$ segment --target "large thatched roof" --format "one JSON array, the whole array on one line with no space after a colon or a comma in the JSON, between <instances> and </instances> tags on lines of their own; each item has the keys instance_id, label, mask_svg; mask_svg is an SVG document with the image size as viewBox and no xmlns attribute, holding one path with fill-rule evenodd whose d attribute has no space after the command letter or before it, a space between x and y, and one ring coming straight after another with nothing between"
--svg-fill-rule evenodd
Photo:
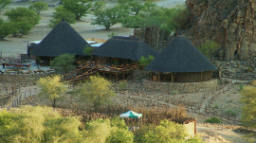
<instances>
[{"instance_id":1,"label":"large thatched roof","mask_svg":"<svg viewBox=\"0 0 256 143\"><path fill-rule=\"evenodd\" d=\"M150 71L171 72L201 72L215 70L216 68L193 44L183 36L179 35L170 43L167 46L154 60L145 67L146 70Z\"/></svg>"},{"instance_id":2,"label":"large thatched roof","mask_svg":"<svg viewBox=\"0 0 256 143\"><path fill-rule=\"evenodd\" d=\"M106 57L112 57L125 59L129 59L135 61L136 61L140 60L141 56L146 56L151 55L155 57L158 55L158 52L143 42L138 40L138 38L128 37L120 37L115 36L110 39L98 48L93 50L91 54L92 55L96 55Z\"/></svg>"},{"instance_id":3,"label":"large thatched roof","mask_svg":"<svg viewBox=\"0 0 256 143\"><path fill-rule=\"evenodd\" d=\"M136 41L140 41L140 39L135 37L126 37L118 36L114 36L110 38L112 39L123 40Z\"/></svg>"},{"instance_id":4,"label":"large thatched roof","mask_svg":"<svg viewBox=\"0 0 256 143\"><path fill-rule=\"evenodd\" d=\"M41 42L35 47L31 53L32 55L41 56L55 57L60 55L63 54L68 53L78 55L84 55L83 52L84 48L89 44L66 22L60 22Z\"/></svg>"}]
</instances>

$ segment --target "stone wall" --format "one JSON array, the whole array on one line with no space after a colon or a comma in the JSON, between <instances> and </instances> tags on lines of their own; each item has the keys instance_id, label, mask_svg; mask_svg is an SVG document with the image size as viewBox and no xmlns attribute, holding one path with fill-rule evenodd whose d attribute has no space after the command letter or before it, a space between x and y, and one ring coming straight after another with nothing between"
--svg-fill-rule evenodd
<instances>
[{"instance_id":1,"label":"stone wall","mask_svg":"<svg viewBox=\"0 0 256 143\"><path fill-rule=\"evenodd\" d=\"M29 82L36 83L39 79L39 78L52 75L56 73L55 72L51 72L49 73L45 73L29 74L14 74L16 75L12 74L0 74L0 82L7 82L11 83L15 82L22 83L26 82L29 83Z\"/></svg>"},{"instance_id":2,"label":"stone wall","mask_svg":"<svg viewBox=\"0 0 256 143\"><path fill-rule=\"evenodd\" d=\"M208 81L200 82L193 82L179 83L173 82L175 83L169 82L160 82L149 80L144 79L143 81L143 85L154 90L165 92L170 92L175 90L179 92L180 94L195 93L207 91L214 89L216 89L217 85L217 79L213 79Z\"/></svg>"}]
</instances>

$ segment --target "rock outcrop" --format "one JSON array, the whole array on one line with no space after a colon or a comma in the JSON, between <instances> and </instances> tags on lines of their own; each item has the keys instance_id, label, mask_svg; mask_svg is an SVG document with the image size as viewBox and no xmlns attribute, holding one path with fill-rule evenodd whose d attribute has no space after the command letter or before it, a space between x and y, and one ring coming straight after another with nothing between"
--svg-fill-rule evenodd
<instances>
[{"instance_id":1,"label":"rock outcrop","mask_svg":"<svg viewBox=\"0 0 256 143\"><path fill-rule=\"evenodd\" d=\"M222 47L222 51L219 52L219 56L226 60L236 59L239 60L245 60L253 57L256 50L256 38L255 40L256 32L255 10L256 8L256 0L186 0L186 4L193 15L188 25L191 27L185 31L185 35L189 35L193 39L210 39L220 43Z\"/></svg>"}]
</instances>

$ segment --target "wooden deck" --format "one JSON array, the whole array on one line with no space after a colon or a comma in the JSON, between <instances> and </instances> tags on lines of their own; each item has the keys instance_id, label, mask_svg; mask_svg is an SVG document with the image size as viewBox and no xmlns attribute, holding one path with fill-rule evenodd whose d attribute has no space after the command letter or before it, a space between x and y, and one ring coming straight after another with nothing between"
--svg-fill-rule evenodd
<instances>
[{"instance_id":1,"label":"wooden deck","mask_svg":"<svg viewBox=\"0 0 256 143\"><path fill-rule=\"evenodd\" d=\"M125 80L129 78L129 77L132 73L135 68L136 70L136 66L132 67L132 66L128 68L126 67L120 68L122 67L114 66L99 65L95 65L93 66L80 66L80 68L67 74L62 76L63 79L66 80L73 81L71 82L77 81L82 79L87 78L91 75L95 74L96 73L100 73L104 76L102 77L109 77L109 80L114 80L119 81L117 80L121 79ZM126 79L125 76L128 75L128 76ZM82 72L85 70L86 70L86 72ZM73 75L76 74L75 76Z\"/></svg>"}]
</instances>

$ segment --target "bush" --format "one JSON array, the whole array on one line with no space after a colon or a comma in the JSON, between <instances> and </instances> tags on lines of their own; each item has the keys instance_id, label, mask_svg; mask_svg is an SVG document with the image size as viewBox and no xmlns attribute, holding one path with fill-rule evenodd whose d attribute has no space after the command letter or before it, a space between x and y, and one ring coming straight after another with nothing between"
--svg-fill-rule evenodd
<instances>
[{"instance_id":1,"label":"bush","mask_svg":"<svg viewBox=\"0 0 256 143\"><path fill-rule=\"evenodd\" d=\"M179 92L178 90L172 90L171 93L172 95L176 95L180 93Z\"/></svg>"},{"instance_id":2,"label":"bush","mask_svg":"<svg viewBox=\"0 0 256 143\"><path fill-rule=\"evenodd\" d=\"M242 84L239 84L238 87L239 87L238 91L244 90L243 89L245 86Z\"/></svg>"},{"instance_id":3,"label":"bush","mask_svg":"<svg viewBox=\"0 0 256 143\"><path fill-rule=\"evenodd\" d=\"M212 123L221 123L221 120L220 119L216 117L212 117L212 118L206 120L203 122Z\"/></svg>"},{"instance_id":4,"label":"bush","mask_svg":"<svg viewBox=\"0 0 256 143\"><path fill-rule=\"evenodd\" d=\"M127 81L126 80L124 81L120 81L118 86L119 86L120 89L126 89L127 87Z\"/></svg>"},{"instance_id":5,"label":"bush","mask_svg":"<svg viewBox=\"0 0 256 143\"><path fill-rule=\"evenodd\" d=\"M236 116L237 112L236 111L228 110L227 109L226 114L228 114L230 116Z\"/></svg>"}]
</instances>

